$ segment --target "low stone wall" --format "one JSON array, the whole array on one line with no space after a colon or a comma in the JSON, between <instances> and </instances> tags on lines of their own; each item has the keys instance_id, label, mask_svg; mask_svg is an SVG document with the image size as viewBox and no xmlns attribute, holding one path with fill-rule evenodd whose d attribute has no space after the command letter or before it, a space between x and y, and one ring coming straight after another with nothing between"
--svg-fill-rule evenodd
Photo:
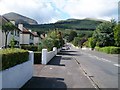
<instances>
[{"instance_id":1,"label":"low stone wall","mask_svg":"<svg viewBox=\"0 0 120 90\"><path fill-rule=\"evenodd\" d=\"M5 88L21 88L28 80L32 78L33 74L33 63L34 55L32 51L29 51L29 60L23 63L10 68L2 71L0 71L0 76L2 76L2 83L1 81L2 85L0 88L0 89Z\"/></svg>"},{"instance_id":2,"label":"low stone wall","mask_svg":"<svg viewBox=\"0 0 120 90\"><path fill-rule=\"evenodd\" d=\"M53 51L48 52L47 49L42 49L42 64L46 64L56 55L57 55L58 52L60 52L61 48L57 49L56 47L53 47Z\"/></svg>"}]
</instances>

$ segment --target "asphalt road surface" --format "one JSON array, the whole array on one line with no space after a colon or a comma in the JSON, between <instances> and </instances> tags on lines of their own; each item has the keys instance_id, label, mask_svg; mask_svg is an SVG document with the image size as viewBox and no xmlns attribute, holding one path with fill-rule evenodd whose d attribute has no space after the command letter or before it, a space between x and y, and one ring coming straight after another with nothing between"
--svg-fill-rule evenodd
<instances>
[{"instance_id":1,"label":"asphalt road surface","mask_svg":"<svg viewBox=\"0 0 120 90\"><path fill-rule=\"evenodd\" d=\"M91 79L99 88L119 88L119 82L120 76L119 78L120 74L119 70L120 64L118 63L119 59L118 61L119 58L120 60L119 55L112 55L99 52L95 51L92 51L88 49L82 48L84 49L77 48L77 49L71 45L71 49L69 50L70 52L68 53L73 54L75 55L72 55L80 65L84 71ZM74 50L74 54L73 52Z\"/></svg>"},{"instance_id":2,"label":"asphalt road surface","mask_svg":"<svg viewBox=\"0 0 120 90\"><path fill-rule=\"evenodd\" d=\"M24 90L24 88L64 88L64 90L66 90L70 88L77 88L81 90L84 88L87 88L87 90L120 90L118 86L119 80L119 76L120 74L118 70L120 66L118 63L118 55L112 55L99 52L95 51L92 51L85 48L82 49L73 47L71 44L67 44L72 47L68 48L67 49L68 50L63 50L57 55L46 65L35 65L33 78L26 83L21 89ZM65 46L63 49L66 49Z\"/></svg>"}]
</instances>

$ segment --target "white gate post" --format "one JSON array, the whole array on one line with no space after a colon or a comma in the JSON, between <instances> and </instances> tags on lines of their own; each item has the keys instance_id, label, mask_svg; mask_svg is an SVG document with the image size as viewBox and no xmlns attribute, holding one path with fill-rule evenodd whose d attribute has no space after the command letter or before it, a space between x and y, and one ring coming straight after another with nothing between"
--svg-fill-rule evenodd
<instances>
[{"instance_id":1,"label":"white gate post","mask_svg":"<svg viewBox=\"0 0 120 90\"><path fill-rule=\"evenodd\" d=\"M57 48L55 47L53 47L53 51L55 51L55 55L57 55Z\"/></svg>"},{"instance_id":2,"label":"white gate post","mask_svg":"<svg viewBox=\"0 0 120 90\"><path fill-rule=\"evenodd\" d=\"M42 64L47 64L47 49L42 49Z\"/></svg>"}]
</instances>

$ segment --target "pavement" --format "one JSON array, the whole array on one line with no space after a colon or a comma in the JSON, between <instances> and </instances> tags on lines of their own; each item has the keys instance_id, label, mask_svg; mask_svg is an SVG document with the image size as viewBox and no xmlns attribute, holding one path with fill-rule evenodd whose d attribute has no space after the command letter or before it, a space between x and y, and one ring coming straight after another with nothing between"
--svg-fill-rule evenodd
<instances>
[{"instance_id":1,"label":"pavement","mask_svg":"<svg viewBox=\"0 0 120 90\"><path fill-rule=\"evenodd\" d=\"M75 53L77 54L74 53L78 51L66 50L64 50L62 51L55 56L47 65L43 65L39 64L38 65L34 65L34 74L32 78L20 89L24 90L26 88L52 88L50 89L59 88L64 88L62 89L67 90L69 88L82 88L80 89L85 88L89 88L88 90L92 89L93 90L95 89L96 90L94 85L92 81L88 78L89 77L85 75L85 73L80 65L76 60L74 57L77 56L79 56L79 53Z\"/></svg>"}]
</instances>

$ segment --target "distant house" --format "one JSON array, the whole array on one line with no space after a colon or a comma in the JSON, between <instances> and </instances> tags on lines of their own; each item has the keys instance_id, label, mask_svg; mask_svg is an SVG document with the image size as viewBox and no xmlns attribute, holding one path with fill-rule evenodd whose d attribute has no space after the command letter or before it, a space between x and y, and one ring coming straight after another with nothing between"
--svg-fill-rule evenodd
<instances>
[{"instance_id":1,"label":"distant house","mask_svg":"<svg viewBox=\"0 0 120 90\"><path fill-rule=\"evenodd\" d=\"M7 41L7 45L10 45L10 41L11 41L13 37L15 41L15 45L18 46L20 45L19 40L20 42L20 34L21 30L17 28L15 29L8 34ZM0 21L1 19L0 26L1 26L0 29L0 48L4 47L5 45L5 39L6 39L5 34L6 33L2 32L2 24L5 24L6 22L10 22L15 25L15 22L14 21L10 21L4 17L2 16L0 16Z\"/></svg>"},{"instance_id":2,"label":"distant house","mask_svg":"<svg viewBox=\"0 0 120 90\"><path fill-rule=\"evenodd\" d=\"M20 34L20 45L29 45L38 44L39 40L39 37L36 32L31 32L33 31L26 29L27 28L23 27L23 24L18 24L18 28L23 32Z\"/></svg>"},{"instance_id":3,"label":"distant house","mask_svg":"<svg viewBox=\"0 0 120 90\"><path fill-rule=\"evenodd\" d=\"M34 37L33 33L29 30L23 27L23 24L18 24L18 28L23 32L21 33L20 34L20 45L24 45L33 44L34 42Z\"/></svg>"},{"instance_id":4,"label":"distant house","mask_svg":"<svg viewBox=\"0 0 120 90\"><path fill-rule=\"evenodd\" d=\"M0 16L0 21L1 19L0 26L0 48L4 47L5 45L5 38L6 40L5 34L6 33L2 32L2 24L7 23L5 22L10 22L14 25L16 26L16 28L17 29L15 29L8 34L7 43L7 45L10 45L10 40L11 42L12 38L14 38L15 44L16 46L25 45L34 45L32 44L37 45L39 42L39 37L37 33L38 32L33 32L30 30L24 27L23 28L23 24L18 24L17 27L15 22L14 20L10 21L4 17L2 16Z\"/></svg>"},{"instance_id":5,"label":"distant house","mask_svg":"<svg viewBox=\"0 0 120 90\"><path fill-rule=\"evenodd\" d=\"M38 45L40 39L38 34L36 33L38 32L32 32L34 36L34 45Z\"/></svg>"}]
</instances>

